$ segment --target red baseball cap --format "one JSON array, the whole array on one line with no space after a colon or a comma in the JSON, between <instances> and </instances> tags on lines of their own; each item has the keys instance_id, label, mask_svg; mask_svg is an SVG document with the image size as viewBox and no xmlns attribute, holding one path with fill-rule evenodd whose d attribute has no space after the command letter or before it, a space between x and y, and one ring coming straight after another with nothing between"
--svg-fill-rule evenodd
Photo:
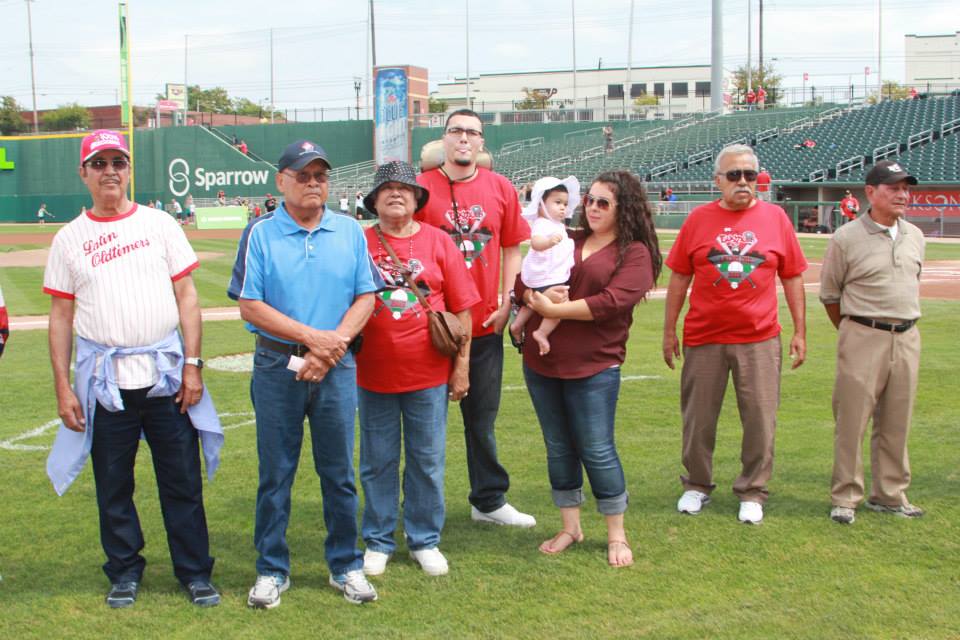
<instances>
[{"instance_id":1,"label":"red baseball cap","mask_svg":"<svg viewBox=\"0 0 960 640\"><path fill-rule=\"evenodd\" d=\"M122 134L111 130L97 130L84 137L81 144L81 150L80 154L81 164L89 160L98 153L108 150L116 150L121 152L129 158L130 154L127 144Z\"/></svg>"}]
</instances>

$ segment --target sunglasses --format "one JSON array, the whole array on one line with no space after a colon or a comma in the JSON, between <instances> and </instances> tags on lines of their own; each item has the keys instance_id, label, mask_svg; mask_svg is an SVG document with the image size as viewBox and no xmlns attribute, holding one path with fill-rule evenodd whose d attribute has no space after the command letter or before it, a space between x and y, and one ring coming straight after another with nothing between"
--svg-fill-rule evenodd
<instances>
[{"instance_id":1,"label":"sunglasses","mask_svg":"<svg viewBox=\"0 0 960 640\"><path fill-rule=\"evenodd\" d=\"M608 211L613 207L615 203L605 198L593 196L594 195L588 193L584 195L582 200L584 208L594 205L601 211Z\"/></svg>"},{"instance_id":2,"label":"sunglasses","mask_svg":"<svg viewBox=\"0 0 960 640\"><path fill-rule=\"evenodd\" d=\"M104 159L96 159L88 161L84 165L97 171L104 171L108 165L112 166L115 171L124 171L129 165L128 159L119 157L108 161Z\"/></svg>"},{"instance_id":3,"label":"sunglasses","mask_svg":"<svg viewBox=\"0 0 960 640\"><path fill-rule=\"evenodd\" d=\"M315 180L320 184L326 184L329 179L328 173L324 171L320 171L312 172L302 171L297 173L287 172L283 172L295 179L298 184L308 184L311 180Z\"/></svg>"},{"instance_id":4,"label":"sunglasses","mask_svg":"<svg viewBox=\"0 0 960 640\"><path fill-rule=\"evenodd\" d=\"M758 176L758 172L754 170L742 170L738 169L725 172L723 174L728 181L733 182L739 182L742 176L747 182L755 182Z\"/></svg>"},{"instance_id":5,"label":"sunglasses","mask_svg":"<svg viewBox=\"0 0 960 640\"><path fill-rule=\"evenodd\" d=\"M464 133L470 138L477 138L482 136L482 131L475 129L456 127L451 127L446 130L446 134L456 137L461 137Z\"/></svg>"}]
</instances>

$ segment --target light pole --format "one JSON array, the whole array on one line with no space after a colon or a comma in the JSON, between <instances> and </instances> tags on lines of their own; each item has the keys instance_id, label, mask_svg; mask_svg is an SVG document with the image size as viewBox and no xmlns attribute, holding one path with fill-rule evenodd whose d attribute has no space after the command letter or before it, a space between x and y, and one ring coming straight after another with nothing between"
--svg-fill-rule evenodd
<instances>
[{"instance_id":1,"label":"light pole","mask_svg":"<svg viewBox=\"0 0 960 640\"><path fill-rule=\"evenodd\" d=\"M354 88L356 95L356 119L359 120L360 118L360 92L362 84L360 77L354 77Z\"/></svg>"},{"instance_id":2,"label":"light pole","mask_svg":"<svg viewBox=\"0 0 960 640\"><path fill-rule=\"evenodd\" d=\"M33 0L25 0L27 8L28 26L28 31L29 53L31 69L31 80L33 111L33 125L34 133L38 133L38 114L36 100L35 71L35 61L32 40L32 20L30 4Z\"/></svg>"}]
</instances>

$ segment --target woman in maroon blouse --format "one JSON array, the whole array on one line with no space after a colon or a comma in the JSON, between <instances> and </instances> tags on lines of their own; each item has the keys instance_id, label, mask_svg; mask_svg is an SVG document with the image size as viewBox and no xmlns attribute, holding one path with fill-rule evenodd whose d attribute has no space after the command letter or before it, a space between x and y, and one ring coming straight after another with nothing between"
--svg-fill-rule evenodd
<instances>
[{"instance_id":1,"label":"woman in maroon blouse","mask_svg":"<svg viewBox=\"0 0 960 640\"><path fill-rule=\"evenodd\" d=\"M526 325L527 336L538 327L541 316L564 319L551 336L551 352L540 357L535 341L527 341L523 348L524 376L541 426L547 451L548 471L555 505L561 510L562 530L539 547L542 552L554 555L583 540L579 511L583 500L583 472L585 468L600 512L605 516L608 533L608 563L618 568L634 563L624 529L624 514L628 499L624 475L614 440L615 413L620 381L620 366L624 361L633 308L653 286L661 270L662 260L647 198L641 183L627 171L604 172L595 179L583 199L582 231L575 233L574 263L567 291L560 287L545 294L516 285L520 298L537 313Z\"/></svg>"}]
</instances>

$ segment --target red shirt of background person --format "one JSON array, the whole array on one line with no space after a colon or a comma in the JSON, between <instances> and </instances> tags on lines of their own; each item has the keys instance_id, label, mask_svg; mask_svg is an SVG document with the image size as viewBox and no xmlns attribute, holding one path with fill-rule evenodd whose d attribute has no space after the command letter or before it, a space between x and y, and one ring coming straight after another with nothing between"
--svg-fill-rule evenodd
<instances>
[{"instance_id":1,"label":"red shirt of background person","mask_svg":"<svg viewBox=\"0 0 960 640\"><path fill-rule=\"evenodd\" d=\"M767 93L762 86L758 87L756 97L759 108L764 109Z\"/></svg>"},{"instance_id":2,"label":"red shirt of background person","mask_svg":"<svg viewBox=\"0 0 960 640\"><path fill-rule=\"evenodd\" d=\"M766 193L770 191L771 177L766 169L761 167L759 174L757 176L757 192L762 193Z\"/></svg>"},{"instance_id":3,"label":"red shirt of background person","mask_svg":"<svg viewBox=\"0 0 960 640\"><path fill-rule=\"evenodd\" d=\"M851 220L855 220L860 210L860 202L852 195L850 191L846 191L845 196L839 203L842 215Z\"/></svg>"},{"instance_id":4,"label":"red shirt of background person","mask_svg":"<svg viewBox=\"0 0 960 640\"><path fill-rule=\"evenodd\" d=\"M756 96L755 91L751 90L746 93L746 103L749 110L753 110L756 102Z\"/></svg>"}]
</instances>

